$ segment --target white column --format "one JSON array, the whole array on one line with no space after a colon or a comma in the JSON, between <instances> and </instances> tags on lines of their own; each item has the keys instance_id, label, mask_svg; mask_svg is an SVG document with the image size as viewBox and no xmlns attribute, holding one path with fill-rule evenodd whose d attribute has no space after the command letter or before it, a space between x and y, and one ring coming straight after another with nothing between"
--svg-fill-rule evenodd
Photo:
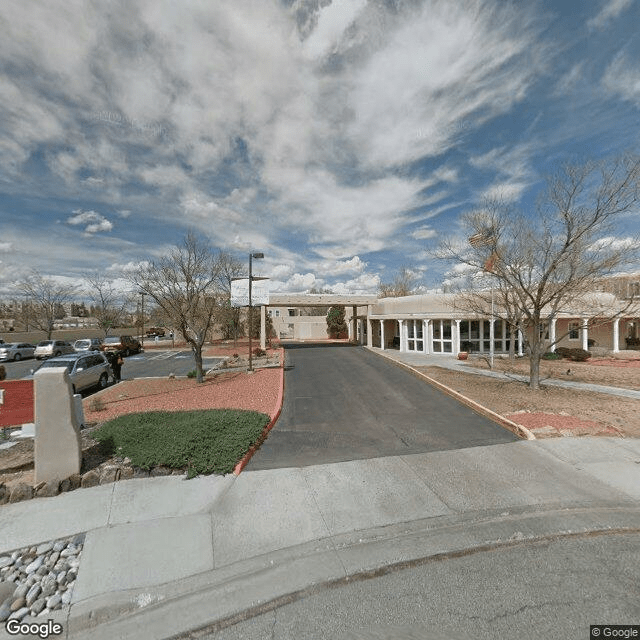
<instances>
[{"instance_id":1,"label":"white column","mask_svg":"<svg viewBox=\"0 0 640 640\"><path fill-rule=\"evenodd\" d=\"M427 354L430 353L429 342L429 320L422 320L423 326L423 353Z\"/></svg>"},{"instance_id":2,"label":"white column","mask_svg":"<svg viewBox=\"0 0 640 640\"><path fill-rule=\"evenodd\" d=\"M261 304L260 311L261 315L260 334L260 348L264 350L266 349L266 306Z\"/></svg>"},{"instance_id":3,"label":"white column","mask_svg":"<svg viewBox=\"0 0 640 640\"><path fill-rule=\"evenodd\" d=\"M400 352L406 352L405 333L406 329L405 324L405 320L398 320L399 325L400 347Z\"/></svg>"},{"instance_id":4,"label":"white column","mask_svg":"<svg viewBox=\"0 0 640 640\"><path fill-rule=\"evenodd\" d=\"M550 350L551 352L555 352L556 347L555 343L556 337L556 318L552 318L550 322L549 331L549 338L551 343Z\"/></svg>"},{"instance_id":5,"label":"white column","mask_svg":"<svg viewBox=\"0 0 640 640\"><path fill-rule=\"evenodd\" d=\"M358 323L357 314L357 306L353 305L352 308L352 337L351 339L355 341L357 340L357 321Z\"/></svg>"},{"instance_id":6,"label":"white column","mask_svg":"<svg viewBox=\"0 0 640 640\"><path fill-rule=\"evenodd\" d=\"M378 322L380 322L380 329L381 345L381 349L384 350L385 348L385 334L384 319L382 319Z\"/></svg>"},{"instance_id":7,"label":"white column","mask_svg":"<svg viewBox=\"0 0 640 640\"><path fill-rule=\"evenodd\" d=\"M457 355L460 351L460 328L461 320L457 319L455 321L454 351L454 355L458 356Z\"/></svg>"},{"instance_id":8,"label":"white column","mask_svg":"<svg viewBox=\"0 0 640 640\"><path fill-rule=\"evenodd\" d=\"M524 339L522 330L519 328L517 329L518 341L518 354L519 356L523 356L523 343Z\"/></svg>"},{"instance_id":9,"label":"white column","mask_svg":"<svg viewBox=\"0 0 640 640\"><path fill-rule=\"evenodd\" d=\"M584 318L582 318L582 349L584 350L588 350L588 329L587 327L588 319Z\"/></svg>"},{"instance_id":10,"label":"white column","mask_svg":"<svg viewBox=\"0 0 640 640\"><path fill-rule=\"evenodd\" d=\"M614 353L619 352L619 324L620 318L615 318L613 322L613 349L612 349Z\"/></svg>"},{"instance_id":11,"label":"white column","mask_svg":"<svg viewBox=\"0 0 640 640\"><path fill-rule=\"evenodd\" d=\"M373 344L373 338L372 321L368 315L366 320L367 324L367 346L372 348Z\"/></svg>"}]
</instances>

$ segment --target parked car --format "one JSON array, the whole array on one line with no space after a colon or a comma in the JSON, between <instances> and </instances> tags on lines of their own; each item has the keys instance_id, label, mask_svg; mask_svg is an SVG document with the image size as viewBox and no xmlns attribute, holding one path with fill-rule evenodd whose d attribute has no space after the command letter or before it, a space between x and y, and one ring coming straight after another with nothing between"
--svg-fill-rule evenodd
<instances>
[{"instance_id":1,"label":"parked car","mask_svg":"<svg viewBox=\"0 0 640 640\"><path fill-rule=\"evenodd\" d=\"M104 339L102 346L102 351L113 351L120 352L124 357L128 356L132 353L139 353L142 349L141 343L131 336L121 336L117 337L108 337Z\"/></svg>"},{"instance_id":2,"label":"parked car","mask_svg":"<svg viewBox=\"0 0 640 640\"><path fill-rule=\"evenodd\" d=\"M147 331L146 333L147 337L164 337L166 333L165 329L161 327L150 327Z\"/></svg>"},{"instance_id":3,"label":"parked car","mask_svg":"<svg viewBox=\"0 0 640 640\"><path fill-rule=\"evenodd\" d=\"M38 371L44 368L63 367L67 368L74 393L96 386L104 389L108 384L109 377L113 375L109 364L103 353L86 352L86 354L80 353L71 354L50 358L39 367Z\"/></svg>"},{"instance_id":4,"label":"parked car","mask_svg":"<svg viewBox=\"0 0 640 640\"><path fill-rule=\"evenodd\" d=\"M72 345L68 342L60 340L45 340L40 342L39 342L35 349L34 355L37 360L51 357L55 357L66 354L74 353L75 351Z\"/></svg>"},{"instance_id":5,"label":"parked car","mask_svg":"<svg viewBox=\"0 0 640 640\"><path fill-rule=\"evenodd\" d=\"M24 343L2 343L0 346L0 360L11 360L18 361L24 358L30 358L34 356L35 348L32 344Z\"/></svg>"},{"instance_id":6,"label":"parked car","mask_svg":"<svg viewBox=\"0 0 640 640\"><path fill-rule=\"evenodd\" d=\"M100 351L102 346L103 340L99 338L88 338L86 339L80 339L75 341L73 345L75 352L94 351Z\"/></svg>"}]
</instances>

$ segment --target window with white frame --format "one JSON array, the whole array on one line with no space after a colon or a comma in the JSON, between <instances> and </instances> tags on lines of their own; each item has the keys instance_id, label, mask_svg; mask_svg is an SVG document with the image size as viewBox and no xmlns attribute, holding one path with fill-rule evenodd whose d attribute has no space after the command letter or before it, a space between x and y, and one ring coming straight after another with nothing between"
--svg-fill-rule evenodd
<instances>
[{"instance_id":1,"label":"window with white frame","mask_svg":"<svg viewBox=\"0 0 640 640\"><path fill-rule=\"evenodd\" d=\"M572 321L568 323L568 340L580 340L580 322L576 321Z\"/></svg>"},{"instance_id":2,"label":"window with white frame","mask_svg":"<svg viewBox=\"0 0 640 640\"><path fill-rule=\"evenodd\" d=\"M423 324L422 320L407 320L407 349L410 351L423 351L424 347L423 336Z\"/></svg>"},{"instance_id":3,"label":"window with white frame","mask_svg":"<svg viewBox=\"0 0 640 640\"><path fill-rule=\"evenodd\" d=\"M432 327L432 349L433 353L452 353L452 320L433 320Z\"/></svg>"}]
</instances>

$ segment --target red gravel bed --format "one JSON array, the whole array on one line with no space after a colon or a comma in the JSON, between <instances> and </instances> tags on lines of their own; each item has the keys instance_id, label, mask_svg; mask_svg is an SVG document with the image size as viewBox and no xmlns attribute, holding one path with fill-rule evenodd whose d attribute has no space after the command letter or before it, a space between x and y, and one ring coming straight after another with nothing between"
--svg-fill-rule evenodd
<instances>
[{"instance_id":1,"label":"red gravel bed","mask_svg":"<svg viewBox=\"0 0 640 640\"><path fill-rule=\"evenodd\" d=\"M241 372L230 372L211 378L200 384L193 379L147 379L124 381L104 391L99 397L106 407L102 411L91 411L95 401L90 397L83 401L85 417L88 422L104 422L124 414L152 411L175 411L217 409L242 409L262 412L274 417L280 408L278 402L281 380L281 368L258 369L252 374Z\"/></svg>"},{"instance_id":2,"label":"red gravel bed","mask_svg":"<svg viewBox=\"0 0 640 640\"><path fill-rule=\"evenodd\" d=\"M610 435L620 435L620 431L612 426L593 421L584 420L571 416L554 414L521 412L521 413L506 415L506 418L533 431L547 427L552 427L559 432L563 430L576 431L583 433Z\"/></svg>"}]
</instances>

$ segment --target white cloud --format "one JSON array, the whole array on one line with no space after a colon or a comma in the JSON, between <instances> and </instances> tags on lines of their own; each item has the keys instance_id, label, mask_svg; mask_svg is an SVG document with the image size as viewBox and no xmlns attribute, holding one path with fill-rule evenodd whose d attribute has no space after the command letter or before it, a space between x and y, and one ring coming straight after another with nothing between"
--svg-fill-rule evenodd
<instances>
[{"instance_id":1,"label":"white cloud","mask_svg":"<svg viewBox=\"0 0 640 640\"><path fill-rule=\"evenodd\" d=\"M0 242L0 253L8 253L13 251L14 249L13 242Z\"/></svg>"},{"instance_id":2,"label":"white cloud","mask_svg":"<svg viewBox=\"0 0 640 640\"><path fill-rule=\"evenodd\" d=\"M335 0L324 7L318 13L316 27L304 41L303 50L305 57L312 59L319 58L327 54L335 47L341 35L366 5L368 0Z\"/></svg>"},{"instance_id":3,"label":"white cloud","mask_svg":"<svg viewBox=\"0 0 640 640\"><path fill-rule=\"evenodd\" d=\"M113 230L113 224L108 219L94 211L73 210L75 215L67 218L66 222L71 225L86 225L84 231L89 234L106 231L107 232Z\"/></svg>"},{"instance_id":4,"label":"white cloud","mask_svg":"<svg viewBox=\"0 0 640 640\"><path fill-rule=\"evenodd\" d=\"M620 238L618 237L608 236L599 239L587 248L590 251L599 251L604 250L617 251L623 249L640 249L640 243L638 240L631 237Z\"/></svg>"},{"instance_id":5,"label":"white cloud","mask_svg":"<svg viewBox=\"0 0 640 640\"><path fill-rule=\"evenodd\" d=\"M362 261L359 256L355 256L352 258L347 260L327 261L322 264L321 268L327 276L332 275L337 275L347 273L361 273L366 268L367 263Z\"/></svg>"},{"instance_id":6,"label":"white cloud","mask_svg":"<svg viewBox=\"0 0 640 640\"><path fill-rule=\"evenodd\" d=\"M438 234L435 230L427 226L423 226L413 231L411 235L414 239L421 240L435 237Z\"/></svg>"},{"instance_id":7,"label":"white cloud","mask_svg":"<svg viewBox=\"0 0 640 640\"><path fill-rule=\"evenodd\" d=\"M334 283L329 286L334 294L375 294L380 284L380 277L376 274L365 273L355 278L347 281Z\"/></svg>"},{"instance_id":8,"label":"white cloud","mask_svg":"<svg viewBox=\"0 0 640 640\"><path fill-rule=\"evenodd\" d=\"M634 0L606 0L598 14L592 18L587 22L587 26L591 29L601 29L608 25L610 21L616 18L624 11L631 6Z\"/></svg>"},{"instance_id":9,"label":"white cloud","mask_svg":"<svg viewBox=\"0 0 640 640\"><path fill-rule=\"evenodd\" d=\"M618 95L640 107L640 70L635 62L630 62L622 53L617 55L608 67L603 78L603 84L607 90L614 94Z\"/></svg>"}]
</instances>

